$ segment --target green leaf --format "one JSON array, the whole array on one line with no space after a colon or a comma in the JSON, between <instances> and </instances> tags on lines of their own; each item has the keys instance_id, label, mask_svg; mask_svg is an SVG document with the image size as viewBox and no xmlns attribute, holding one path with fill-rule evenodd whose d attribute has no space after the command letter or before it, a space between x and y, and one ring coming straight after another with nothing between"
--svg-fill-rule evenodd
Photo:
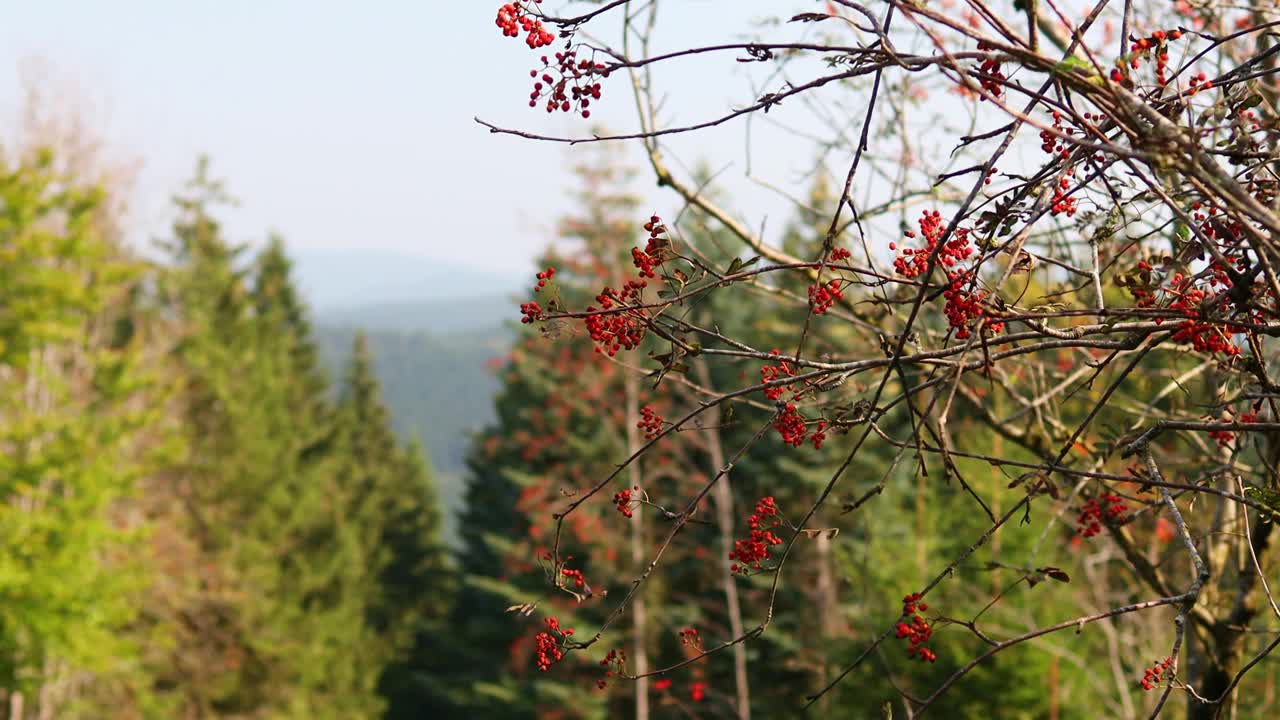
<instances>
[{"instance_id":1,"label":"green leaf","mask_svg":"<svg viewBox=\"0 0 1280 720\"><path fill-rule=\"evenodd\" d=\"M1271 489L1249 485L1244 490L1245 497L1261 504L1271 510L1274 518L1280 519L1280 492Z\"/></svg>"}]
</instances>

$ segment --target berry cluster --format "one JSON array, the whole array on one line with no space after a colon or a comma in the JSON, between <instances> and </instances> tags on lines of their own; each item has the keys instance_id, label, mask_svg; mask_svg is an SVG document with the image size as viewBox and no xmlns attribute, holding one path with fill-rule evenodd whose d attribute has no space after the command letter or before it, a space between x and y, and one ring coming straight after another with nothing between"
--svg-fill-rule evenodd
<instances>
[{"instance_id":1,"label":"berry cluster","mask_svg":"<svg viewBox=\"0 0 1280 720\"><path fill-rule=\"evenodd\" d=\"M705 697L706 687L706 683L702 681L694 681L690 686L690 697L693 702L701 702Z\"/></svg>"},{"instance_id":2,"label":"berry cluster","mask_svg":"<svg viewBox=\"0 0 1280 720\"><path fill-rule=\"evenodd\" d=\"M1004 321L984 320L986 314L984 303L988 297L987 291L973 288L974 275L972 270L960 272L948 272L949 284L943 295L946 301L944 312L947 316L949 325L956 330L956 338L961 340L969 338L973 330L981 322L984 330L997 334L1004 329Z\"/></svg>"},{"instance_id":3,"label":"berry cluster","mask_svg":"<svg viewBox=\"0 0 1280 720\"><path fill-rule=\"evenodd\" d=\"M808 290L809 302L814 314L824 314L837 300L844 299L840 287L840 280L833 279L824 284L815 284L810 286Z\"/></svg>"},{"instance_id":4,"label":"berry cluster","mask_svg":"<svg viewBox=\"0 0 1280 720\"><path fill-rule=\"evenodd\" d=\"M810 439L815 450L821 449L823 443L827 437L826 428L827 424L825 420L820 420L817 424L815 430Z\"/></svg>"},{"instance_id":5,"label":"berry cluster","mask_svg":"<svg viewBox=\"0 0 1280 720\"><path fill-rule=\"evenodd\" d=\"M1073 136L1075 132L1074 128L1064 127L1062 114L1058 111L1053 111L1051 116L1053 122L1051 131L1047 129L1040 132L1041 146L1042 151L1049 155L1057 155L1065 160L1070 157L1070 147L1059 135Z\"/></svg>"},{"instance_id":6,"label":"berry cluster","mask_svg":"<svg viewBox=\"0 0 1280 720\"><path fill-rule=\"evenodd\" d=\"M1213 275L1208 289L1191 286L1192 278L1185 278L1178 274L1174 276L1169 291L1174 297L1169 305L1170 309L1181 311L1188 318L1181 322L1171 339L1175 342L1191 344L1194 349L1201 352L1220 353L1230 357L1241 354L1240 348L1231 341L1231 334L1243 332L1242 328L1201 320L1200 317L1206 301L1214 301L1211 292L1215 284L1230 287L1230 278L1218 268L1219 272ZM1225 305L1228 297L1221 295L1216 303L1221 307Z\"/></svg>"},{"instance_id":7,"label":"berry cluster","mask_svg":"<svg viewBox=\"0 0 1280 720\"><path fill-rule=\"evenodd\" d=\"M575 50L567 49L562 52L555 52L551 58L541 56L542 67L530 70L530 77L534 79L529 101L529 107L536 107L540 101L545 101L545 108L548 113L577 111L584 119L590 117L590 105L593 100L599 100L601 96L601 83L596 79L607 77L608 71L604 64L578 58Z\"/></svg>"},{"instance_id":8,"label":"berry cluster","mask_svg":"<svg viewBox=\"0 0 1280 720\"><path fill-rule=\"evenodd\" d=\"M633 492L640 490L638 486L632 489L625 489L615 494L613 498L613 502L616 506L618 511L626 518L633 518Z\"/></svg>"},{"instance_id":9,"label":"berry cluster","mask_svg":"<svg viewBox=\"0 0 1280 720\"><path fill-rule=\"evenodd\" d=\"M895 272L910 279L923 275L928 267L928 258L934 251L945 229L940 213L935 210L924 212L919 221L920 232L925 241L925 247L917 249L903 248L894 262ZM945 268L950 268L970 257L974 251L970 244L968 228L957 228L950 239L946 242L938 256L938 262ZM904 233L905 237L911 239L916 237L915 232L909 230ZM889 250L897 250L896 243L890 243Z\"/></svg>"},{"instance_id":10,"label":"berry cluster","mask_svg":"<svg viewBox=\"0 0 1280 720\"><path fill-rule=\"evenodd\" d=\"M795 374L794 366L788 360L780 360L779 365L765 365L760 369L761 383L769 383L784 377L789 377ZM786 391L792 390L792 386L788 384L780 384L764 388L763 393L770 400L777 402ZM769 353L773 356L780 357L780 350L774 349Z\"/></svg>"},{"instance_id":11,"label":"berry cluster","mask_svg":"<svg viewBox=\"0 0 1280 720\"><path fill-rule=\"evenodd\" d=\"M1163 660L1156 663L1151 667L1145 669L1141 685L1145 691L1149 691L1160 685L1164 673L1171 670L1174 662L1172 657L1168 657Z\"/></svg>"},{"instance_id":12,"label":"berry cluster","mask_svg":"<svg viewBox=\"0 0 1280 720\"><path fill-rule=\"evenodd\" d=\"M1101 531L1103 523L1112 524L1122 524L1127 521L1125 514L1129 508L1119 496L1109 493L1105 493L1099 498L1090 498L1080 510L1077 521L1078 525L1078 531L1083 537L1088 538L1095 536Z\"/></svg>"},{"instance_id":13,"label":"berry cluster","mask_svg":"<svg viewBox=\"0 0 1280 720\"><path fill-rule=\"evenodd\" d=\"M852 254L850 250L843 248L833 248L829 257L831 262L838 262L849 259Z\"/></svg>"},{"instance_id":14,"label":"berry cluster","mask_svg":"<svg viewBox=\"0 0 1280 720\"><path fill-rule=\"evenodd\" d=\"M520 305L522 317L521 322L524 324L529 324L543 319L543 315L544 311L540 304L534 301L530 301ZM540 292L546 285L549 280L554 276L556 271L554 267L549 267L542 271L538 272L536 275L537 284L534 288L534 292Z\"/></svg>"},{"instance_id":15,"label":"berry cluster","mask_svg":"<svg viewBox=\"0 0 1280 720\"><path fill-rule=\"evenodd\" d=\"M776 417L773 426L778 432L784 443L799 448L805 442L808 432L805 418L798 411L794 403L787 403Z\"/></svg>"},{"instance_id":16,"label":"berry cluster","mask_svg":"<svg viewBox=\"0 0 1280 720\"><path fill-rule=\"evenodd\" d=\"M1156 30L1150 36L1139 38L1131 37L1130 54L1128 59L1121 58L1116 61L1116 66L1110 73L1111 81L1118 83L1123 83L1130 79L1129 73L1140 68L1144 59L1154 58L1156 66L1156 83L1163 88L1168 82L1167 74L1169 58L1167 42L1179 40L1183 34L1182 30L1176 29L1170 31Z\"/></svg>"},{"instance_id":17,"label":"berry cluster","mask_svg":"<svg viewBox=\"0 0 1280 720\"><path fill-rule=\"evenodd\" d=\"M596 353L606 353L612 357L621 349L631 350L638 346L646 334L646 324L636 316L644 317L642 311L624 309L629 305L641 305L640 295L647 283L643 280L628 280L620 292L606 286L596 298L601 310L609 310L621 305L619 312L588 315L584 321L589 335L596 344ZM587 313L597 312L596 306L587 306Z\"/></svg>"},{"instance_id":18,"label":"berry cluster","mask_svg":"<svg viewBox=\"0 0 1280 720\"><path fill-rule=\"evenodd\" d=\"M1227 447L1235 440L1235 433L1225 430L1209 431L1209 437L1216 442L1221 447ZM1256 422L1259 414L1246 412L1241 414L1238 421L1242 423L1249 423ZM1228 423L1232 421L1228 419L1223 419L1222 423Z\"/></svg>"},{"instance_id":19,"label":"berry cluster","mask_svg":"<svg viewBox=\"0 0 1280 720\"><path fill-rule=\"evenodd\" d=\"M928 605L922 601L922 596L918 593L911 593L903 597L902 621L898 622L895 629L897 639L907 639L909 646L907 652L908 658L916 658L926 662L936 662L936 654L924 644L930 640L933 632L932 626L920 613L928 611Z\"/></svg>"},{"instance_id":20,"label":"berry cluster","mask_svg":"<svg viewBox=\"0 0 1280 720\"><path fill-rule=\"evenodd\" d=\"M556 37L546 29L542 22L531 15L530 8L526 3L530 0L517 0L503 5L498 9L495 23L506 37L519 37L521 32L526 33L525 43L532 49L550 45ZM531 0L534 4L541 3L543 0Z\"/></svg>"},{"instance_id":21,"label":"berry cluster","mask_svg":"<svg viewBox=\"0 0 1280 720\"><path fill-rule=\"evenodd\" d=\"M563 568L561 571L562 576L572 580L574 584L577 588L584 588L585 584L585 579L581 570L575 570L567 568Z\"/></svg>"},{"instance_id":22,"label":"berry cluster","mask_svg":"<svg viewBox=\"0 0 1280 720\"><path fill-rule=\"evenodd\" d=\"M701 640L696 629L692 627L687 627L679 631L679 636L683 645L691 648L695 650L701 651L702 647Z\"/></svg>"},{"instance_id":23,"label":"berry cluster","mask_svg":"<svg viewBox=\"0 0 1280 720\"><path fill-rule=\"evenodd\" d=\"M1077 201L1067 193L1070 183L1070 179L1074 174L1074 168L1068 168L1058 182L1054 189L1054 194L1051 207L1051 216L1065 214L1069 217L1074 216L1077 211Z\"/></svg>"},{"instance_id":24,"label":"berry cluster","mask_svg":"<svg viewBox=\"0 0 1280 720\"><path fill-rule=\"evenodd\" d=\"M1001 98L1003 91L1002 86L1006 78L1002 71L1001 61L993 56L988 56L979 67L979 80L983 89L996 98ZM978 51L995 51L994 47L980 41L977 47ZM982 100L987 99L982 96Z\"/></svg>"},{"instance_id":25,"label":"berry cluster","mask_svg":"<svg viewBox=\"0 0 1280 720\"><path fill-rule=\"evenodd\" d=\"M646 405L641 408L642 419L637 423L637 428L643 430L645 435L646 439L654 439L661 433L663 420L661 416L655 412L651 406Z\"/></svg>"},{"instance_id":26,"label":"berry cluster","mask_svg":"<svg viewBox=\"0 0 1280 720\"><path fill-rule=\"evenodd\" d=\"M539 320L543 319L543 310L537 302L531 301L525 303L521 303L520 310L522 315L521 322L524 324L529 324Z\"/></svg>"},{"instance_id":27,"label":"berry cluster","mask_svg":"<svg viewBox=\"0 0 1280 720\"><path fill-rule=\"evenodd\" d=\"M653 215L648 222L644 224L644 229L650 234L644 251L637 248L632 248L633 263L639 270L640 278L654 278L653 268L661 264L670 241L665 237L666 229L659 216Z\"/></svg>"},{"instance_id":28,"label":"berry cluster","mask_svg":"<svg viewBox=\"0 0 1280 720\"><path fill-rule=\"evenodd\" d=\"M747 519L750 531L749 538L735 541L734 549L729 555L729 559L736 561L730 567L732 573L745 573L752 569L761 570L761 563L769 558L769 548L781 544L783 540L771 531L780 524L774 497L766 496L757 502L754 513Z\"/></svg>"},{"instance_id":29,"label":"berry cluster","mask_svg":"<svg viewBox=\"0 0 1280 720\"><path fill-rule=\"evenodd\" d=\"M973 288L976 277L974 270L952 269L973 254L974 250L970 243L970 231L966 228L958 228L938 252L937 262L945 269L949 284L943 294L946 301L945 313L951 326L957 330L957 339L967 339L975 327L982 321L984 329L997 333L1003 331L1004 323L1000 321L985 321L986 313L983 306L988 296L987 291ZM903 248L894 262L895 271L905 277L912 278L924 275L928 267L928 258L937 248L945 229L940 212L924 211L919 221L920 230L925 242L924 248ZM908 238L915 238L916 234L909 230L903 234ZM890 250L898 251L896 243L889 243Z\"/></svg>"},{"instance_id":30,"label":"berry cluster","mask_svg":"<svg viewBox=\"0 0 1280 720\"><path fill-rule=\"evenodd\" d=\"M534 289L534 292L540 292L541 289L545 287L548 281L554 276L556 271L554 267L549 267L542 271L536 274L537 283Z\"/></svg>"},{"instance_id":31,"label":"berry cluster","mask_svg":"<svg viewBox=\"0 0 1280 720\"><path fill-rule=\"evenodd\" d=\"M653 689L657 691L663 691L667 690L672 686L673 682L670 678L661 678L654 681L652 684Z\"/></svg>"},{"instance_id":32,"label":"berry cluster","mask_svg":"<svg viewBox=\"0 0 1280 720\"><path fill-rule=\"evenodd\" d=\"M560 642L562 638L568 638L574 634L574 628L561 629L557 617L549 617L545 619L546 631L538 633L536 637L536 661L538 670L545 672L553 663L562 659L563 655L560 649Z\"/></svg>"},{"instance_id":33,"label":"berry cluster","mask_svg":"<svg viewBox=\"0 0 1280 720\"><path fill-rule=\"evenodd\" d=\"M604 689L608 686L609 678L622 675L624 670L626 659L625 651L618 649L614 649L609 651L605 658L600 661L599 665L605 669L604 678L597 680L597 688Z\"/></svg>"}]
</instances>

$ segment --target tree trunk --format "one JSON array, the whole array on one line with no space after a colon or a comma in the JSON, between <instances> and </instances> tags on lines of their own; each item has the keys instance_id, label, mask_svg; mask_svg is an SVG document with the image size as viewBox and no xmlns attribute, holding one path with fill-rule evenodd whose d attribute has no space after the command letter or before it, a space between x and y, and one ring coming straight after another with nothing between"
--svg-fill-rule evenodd
<instances>
[{"instance_id":1,"label":"tree trunk","mask_svg":"<svg viewBox=\"0 0 1280 720\"><path fill-rule=\"evenodd\" d=\"M732 508L732 497L729 472L725 472L713 488L713 497L721 542L720 571L732 638L741 638L744 632L736 580L730 569L732 563L728 556L733 547L734 526ZM749 687L745 647L743 643L737 643L732 649L733 654L737 717L741 720L748 720L750 716ZM725 459L719 433L720 415L719 406L714 406L705 413L704 433L713 476L725 466ZM707 389L711 389L711 377L704 359L699 358L695 366L699 381Z\"/></svg>"},{"instance_id":2,"label":"tree trunk","mask_svg":"<svg viewBox=\"0 0 1280 720\"><path fill-rule=\"evenodd\" d=\"M632 601L633 637L632 658L636 675L644 675L650 670L646 651L647 611L643 587ZM638 379L633 373L627 373L624 380L627 451L629 457L642 446L639 434ZM631 553L635 571L642 572L646 559L643 526L643 506L637 506L631 525ZM634 683L635 693L635 720L649 720L649 678L641 677ZM640 486L642 477L638 459L629 465L629 478L632 486Z\"/></svg>"}]
</instances>

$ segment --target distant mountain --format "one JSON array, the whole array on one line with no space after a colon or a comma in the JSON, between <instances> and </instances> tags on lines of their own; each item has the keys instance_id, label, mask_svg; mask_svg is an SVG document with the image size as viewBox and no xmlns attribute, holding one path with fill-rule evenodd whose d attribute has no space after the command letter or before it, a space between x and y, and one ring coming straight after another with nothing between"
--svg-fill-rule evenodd
<instances>
[{"instance_id":1,"label":"distant mountain","mask_svg":"<svg viewBox=\"0 0 1280 720\"><path fill-rule=\"evenodd\" d=\"M313 310L322 360L338 380L344 374L356 331L364 331L396 431L404 438L417 437L426 449L450 515L448 527L453 530L453 515L461 506L465 462L470 436L493 418L493 398L500 385L491 363L506 353L512 339L509 323L519 316L516 294L522 282L515 277L444 265L410 254L381 251L309 251L294 253L294 278Z\"/></svg>"},{"instance_id":2,"label":"distant mountain","mask_svg":"<svg viewBox=\"0 0 1280 720\"><path fill-rule=\"evenodd\" d=\"M347 307L335 307L323 312L320 319L325 325L333 327L362 328L368 331L386 331L403 332L426 331L435 335L458 334L496 334L507 335L506 324L518 317L518 301L507 295L490 295L481 297L460 296L456 298L364 304Z\"/></svg>"},{"instance_id":3,"label":"distant mountain","mask_svg":"<svg viewBox=\"0 0 1280 720\"><path fill-rule=\"evenodd\" d=\"M449 518L447 526L452 533L454 514L461 507L466 454L472 434L493 418L493 400L500 382L491 365L509 349L510 334L496 330L436 336L423 332L401 332L382 330L365 330L376 376L382 385L382 395L392 416L393 426L402 438L417 437L428 452ZM327 319L321 315L316 337L322 361L337 380L342 377L349 360L356 328L327 326Z\"/></svg>"},{"instance_id":4,"label":"distant mountain","mask_svg":"<svg viewBox=\"0 0 1280 720\"><path fill-rule=\"evenodd\" d=\"M444 264L414 254L374 250L295 250L292 254L294 261L294 277L301 291L317 314L322 317L329 313L374 306L405 305L428 301L453 301L460 298L495 298L513 295L522 283L515 274L496 273Z\"/></svg>"}]
</instances>

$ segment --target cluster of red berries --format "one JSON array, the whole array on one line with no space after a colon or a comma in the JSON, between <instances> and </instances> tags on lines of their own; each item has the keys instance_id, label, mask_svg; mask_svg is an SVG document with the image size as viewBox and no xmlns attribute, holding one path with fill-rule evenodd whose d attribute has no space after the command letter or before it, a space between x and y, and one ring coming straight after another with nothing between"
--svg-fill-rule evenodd
<instances>
[{"instance_id":1,"label":"cluster of red berries","mask_svg":"<svg viewBox=\"0 0 1280 720\"><path fill-rule=\"evenodd\" d=\"M1240 354L1240 348L1231 341L1231 334L1243 332L1242 328L1200 320L1201 309L1206 300L1210 299L1210 292L1214 283L1230 287L1230 278L1221 270L1210 277L1210 290L1191 286L1192 278L1184 278L1180 273L1174 275L1169 291L1175 297L1169 304L1170 309L1181 311L1188 318L1181 322L1171 339L1175 342L1188 343L1197 351L1235 356ZM1225 304L1228 297L1222 296L1219 302Z\"/></svg>"},{"instance_id":2,"label":"cluster of red berries","mask_svg":"<svg viewBox=\"0 0 1280 720\"><path fill-rule=\"evenodd\" d=\"M798 411L794 403L787 403L774 421L773 426L779 433L784 443L797 447L803 444L807 435L807 428L805 419Z\"/></svg>"},{"instance_id":3,"label":"cluster of red berries","mask_svg":"<svg viewBox=\"0 0 1280 720\"><path fill-rule=\"evenodd\" d=\"M697 702L703 701L705 697L706 687L706 683L702 681L694 681L690 687L690 697L692 701Z\"/></svg>"},{"instance_id":4,"label":"cluster of red berries","mask_svg":"<svg viewBox=\"0 0 1280 720\"><path fill-rule=\"evenodd\" d=\"M975 252L970 243L970 231L966 228L958 228L938 252L937 262L946 269L949 284L943 294L946 301L945 311L950 325L957 330L957 339L967 339L977 324L985 318L984 303L988 296L986 290L974 289L975 274L973 270L953 270L957 265L970 257ZM903 248L894 262L895 271L902 276L911 278L923 275L928 268L928 258L937 248L945 229L940 212L935 210L924 212L919 221L920 230L925 242L923 249ZM1004 323L1000 321L986 321L983 327L997 334L1003 330ZM908 230L903 234L908 238L916 238L916 233ZM889 243L890 250L898 251L896 243Z\"/></svg>"},{"instance_id":5,"label":"cluster of red berries","mask_svg":"<svg viewBox=\"0 0 1280 720\"><path fill-rule=\"evenodd\" d=\"M1074 174L1074 168L1068 168L1058 182L1054 189L1054 194L1051 207L1051 216L1066 214L1069 218L1077 212L1077 201L1067 193L1070 183L1070 179Z\"/></svg>"},{"instance_id":6,"label":"cluster of red berries","mask_svg":"<svg viewBox=\"0 0 1280 720\"><path fill-rule=\"evenodd\" d=\"M567 49L562 52L555 52L551 58L541 56L542 67L530 70L530 77L534 79L529 101L529 107L536 107L540 101L545 101L545 108L548 113L559 111L565 112L576 111L585 119L590 117L590 105L593 100L599 100L601 96L601 83L596 79L608 76L606 65L587 59L578 59L575 50Z\"/></svg>"},{"instance_id":7,"label":"cluster of red berries","mask_svg":"<svg viewBox=\"0 0 1280 720\"><path fill-rule=\"evenodd\" d=\"M1065 127L1062 114L1058 111L1053 111L1051 115L1053 123L1051 131L1047 129L1040 132L1041 150L1049 155L1057 155L1064 160L1070 158L1070 147L1059 135L1073 136L1076 128Z\"/></svg>"},{"instance_id":8,"label":"cluster of red berries","mask_svg":"<svg viewBox=\"0 0 1280 720\"><path fill-rule=\"evenodd\" d=\"M549 267L542 271L536 274L537 283L534 289L534 292L539 292L555 274L556 271L554 267Z\"/></svg>"},{"instance_id":9,"label":"cluster of red berries","mask_svg":"<svg viewBox=\"0 0 1280 720\"><path fill-rule=\"evenodd\" d=\"M839 262L850 258L852 254L850 250L843 248L833 248L829 257L831 262Z\"/></svg>"},{"instance_id":10,"label":"cluster of red berries","mask_svg":"<svg viewBox=\"0 0 1280 720\"><path fill-rule=\"evenodd\" d=\"M1089 498L1080 510L1077 521L1079 534L1086 538L1092 537L1100 533L1104 522L1108 524L1122 524L1127 521L1125 517L1128 507L1119 496L1109 493L1105 493L1099 498Z\"/></svg>"},{"instance_id":11,"label":"cluster of red berries","mask_svg":"<svg viewBox=\"0 0 1280 720\"><path fill-rule=\"evenodd\" d=\"M1156 663L1151 667L1145 669L1141 685L1145 691L1149 691L1160 685L1164 673L1172 668L1174 661L1172 657L1168 657L1163 660Z\"/></svg>"},{"instance_id":12,"label":"cluster of red berries","mask_svg":"<svg viewBox=\"0 0 1280 720\"><path fill-rule=\"evenodd\" d=\"M524 324L529 324L543 319L543 309L540 304L534 301L520 304L520 309L522 316L521 322ZM533 292L539 292L555 274L555 267L548 267L547 269L536 274L537 283Z\"/></svg>"},{"instance_id":13,"label":"cluster of red berries","mask_svg":"<svg viewBox=\"0 0 1280 720\"><path fill-rule=\"evenodd\" d=\"M810 438L812 444L815 450L821 449L823 443L827 437L826 428L827 424L825 420L820 420Z\"/></svg>"},{"instance_id":14,"label":"cluster of red berries","mask_svg":"<svg viewBox=\"0 0 1280 720\"><path fill-rule=\"evenodd\" d=\"M748 538L735 541L734 550L729 553L729 559L735 561L729 569L734 573L746 573L750 569L761 569L763 561L769 558L769 548L781 544L783 540L771 531L780 524L774 497L766 496L758 501L755 507L755 513L748 518L750 533Z\"/></svg>"},{"instance_id":15,"label":"cluster of red berries","mask_svg":"<svg viewBox=\"0 0 1280 720\"><path fill-rule=\"evenodd\" d=\"M1235 433L1225 430L1209 431L1209 437L1216 442L1221 447L1227 447L1235 440ZM1258 413L1245 412L1241 414L1237 421L1244 423L1252 423L1258 420ZM1223 419L1222 422L1227 423L1232 422L1228 419Z\"/></svg>"},{"instance_id":16,"label":"cluster of red berries","mask_svg":"<svg viewBox=\"0 0 1280 720\"><path fill-rule=\"evenodd\" d=\"M814 284L809 287L808 292L810 305L814 314L823 314L838 300L843 299L839 279L833 279L824 284Z\"/></svg>"},{"instance_id":17,"label":"cluster of red berries","mask_svg":"<svg viewBox=\"0 0 1280 720\"><path fill-rule=\"evenodd\" d=\"M522 31L526 33L526 43L532 50L549 45L554 41L555 36L546 29L541 21L531 16L529 8L526 4L529 0L518 0L503 5L498 9L495 23L506 37L518 37ZM533 3L541 3L543 0L532 0Z\"/></svg>"},{"instance_id":18,"label":"cluster of red berries","mask_svg":"<svg viewBox=\"0 0 1280 720\"><path fill-rule=\"evenodd\" d=\"M619 649L613 649L608 652L604 659L600 661L599 665L605 669L604 678L597 680L597 687L604 690L608 685L608 679L616 676L622 676L626 660L626 656L624 651Z\"/></svg>"},{"instance_id":19,"label":"cluster of red berries","mask_svg":"<svg viewBox=\"0 0 1280 720\"><path fill-rule=\"evenodd\" d=\"M702 648L701 640L696 629L692 627L687 627L679 631L679 636L683 645L700 651Z\"/></svg>"},{"instance_id":20,"label":"cluster of red berries","mask_svg":"<svg viewBox=\"0 0 1280 720\"><path fill-rule=\"evenodd\" d=\"M554 663L562 659L563 655L560 649L560 639L569 637L574 634L574 628L561 629L557 617L547 617L545 622L547 630L536 635L536 661L538 670L544 672Z\"/></svg>"},{"instance_id":21,"label":"cluster of red berries","mask_svg":"<svg viewBox=\"0 0 1280 720\"><path fill-rule=\"evenodd\" d=\"M572 580L577 588L583 588L585 585L585 579L581 570L575 570L567 568L563 568L561 571L562 576Z\"/></svg>"},{"instance_id":22,"label":"cluster of red berries","mask_svg":"<svg viewBox=\"0 0 1280 720\"><path fill-rule=\"evenodd\" d=\"M1190 96L1194 95L1200 91L1206 91L1212 89L1214 86L1213 80L1209 80L1206 73L1201 72L1190 79L1189 87L1187 93Z\"/></svg>"},{"instance_id":23,"label":"cluster of red berries","mask_svg":"<svg viewBox=\"0 0 1280 720\"><path fill-rule=\"evenodd\" d=\"M1184 35L1181 29L1175 29L1170 31L1156 30L1150 36L1139 38L1129 37L1132 41L1130 47L1131 55L1128 60L1121 58L1116 61L1116 67L1110 72L1110 77L1113 82L1122 83L1126 81L1130 70L1137 70L1146 56L1153 56L1156 64L1156 83L1163 88L1168 82L1167 72L1169 59L1167 41L1178 41Z\"/></svg>"},{"instance_id":24,"label":"cluster of red berries","mask_svg":"<svg viewBox=\"0 0 1280 720\"><path fill-rule=\"evenodd\" d=\"M988 296L988 291L972 288L974 277L972 269L967 271L948 273L949 284L943 295L946 302L944 311L952 328L956 330L956 339L968 339L981 321L984 331L997 334L1004 330L1004 321L986 319L984 304Z\"/></svg>"},{"instance_id":25,"label":"cluster of red berries","mask_svg":"<svg viewBox=\"0 0 1280 720\"><path fill-rule=\"evenodd\" d=\"M788 360L780 360L779 365L765 365L760 369L761 383L769 383L784 377L789 377L795 374L794 366ZM763 392L767 398L775 402L781 399L783 393L793 388L788 384L780 384L764 388ZM780 350L774 348L769 355L780 357Z\"/></svg>"},{"instance_id":26,"label":"cluster of red berries","mask_svg":"<svg viewBox=\"0 0 1280 720\"><path fill-rule=\"evenodd\" d=\"M588 315L584 320L589 335L596 344L596 353L606 353L612 357L621 349L632 350L640 344L646 333L646 324L634 315L640 311L623 309L615 313ZM628 280L620 292L606 286L596 298L601 310L609 310L619 306L637 305L641 304L640 294L647 284L644 280ZM598 309L594 306L587 306L587 312L592 313Z\"/></svg>"},{"instance_id":27,"label":"cluster of red berries","mask_svg":"<svg viewBox=\"0 0 1280 720\"><path fill-rule=\"evenodd\" d=\"M632 248L633 263L639 270L640 278L654 278L653 268L659 265L663 262L665 252L669 245L669 240L665 237L666 229L658 215L654 215L643 226L650 236L643 251L637 248Z\"/></svg>"},{"instance_id":28,"label":"cluster of red berries","mask_svg":"<svg viewBox=\"0 0 1280 720\"><path fill-rule=\"evenodd\" d=\"M662 417L654 411L651 406L646 405L641 408L642 419L636 424L638 428L644 431L645 437L648 439L656 438L662 431Z\"/></svg>"},{"instance_id":29,"label":"cluster of red berries","mask_svg":"<svg viewBox=\"0 0 1280 720\"><path fill-rule=\"evenodd\" d=\"M520 309L522 316L521 322L524 324L530 324L543 318L543 310L537 302L532 301L520 304Z\"/></svg>"},{"instance_id":30,"label":"cluster of red berries","mask_svg":"<svg viewBox=\"0 0 1280 720\"><path fill-rule=\"evenodd\" d=\"M663 691L667 690L672 686L673 682L670 678L661 678L654 681L652 685L653 689L657 691Z\"/></svg>"},{"instance_id":31,"label":"cluster of red berries","mask_svg":"<svg viewBox=\"0 0 1280 720\"><path fill-rule=\"evenodd\" d=\"M928 610L928 605L922 601L922 596L918 593L912 593L904 596L903 601L902 621L898 622L895 629L897 639L907 639L909 646L907 652L908 658L917 658L925 662L936 662L936 654L925 645L931 638L933 631L931 624L920 614Z\"/></svg>"},{"instance_id":32,"label":"cluster of red berries","mask_svg":"<svg viewBox=\"0 0 1280 720\"><path fill-rule=\"evenodd\" d=\"M925 246L919 249L903 248L894 262L895 272L910 279L923 275L927 269L929 256L933 253L945 229L941 215L937 210L923 212L919 222L920 231L925 241ZM938 254L938 262L945 268L951 268L971 256L974 251L970 244L968 228L958 228ZM905 238L912 239L916 237L915 232L909 230L904 233ZM897 250L897 243L890 243L889 250Z\"/></svg>"},{"instance_id":33,"label":"cluster of red berries","mask_svg":"<svg viewBox=\"0 0 1280 720\"><path fill-rule=\"evenodd\" d=\"M613 498L613 503L616 505L617 509L624 517L629 518L633 517L633 511L632 507L633 497L633 492L638 491L638 486L632 489L625 489L616 493Z\"/></svg>"},{"instance_id":34,"label":"cluster of red berries","mask_svg":"<svg viewBox=\"0 0 1280 720\"><path fill-rule=\"evenodd\" d=\"M1003 91L1002 85L1006 78L1002 71L1001 61L990 55L982 63L979 68L980 75L979 80L983 89L996 98L1001 98ZM977 47L978 51L993 51L996 49L980 40ZM983 96L980 100L986 100Z\"/></svg>"}]
</instances>

